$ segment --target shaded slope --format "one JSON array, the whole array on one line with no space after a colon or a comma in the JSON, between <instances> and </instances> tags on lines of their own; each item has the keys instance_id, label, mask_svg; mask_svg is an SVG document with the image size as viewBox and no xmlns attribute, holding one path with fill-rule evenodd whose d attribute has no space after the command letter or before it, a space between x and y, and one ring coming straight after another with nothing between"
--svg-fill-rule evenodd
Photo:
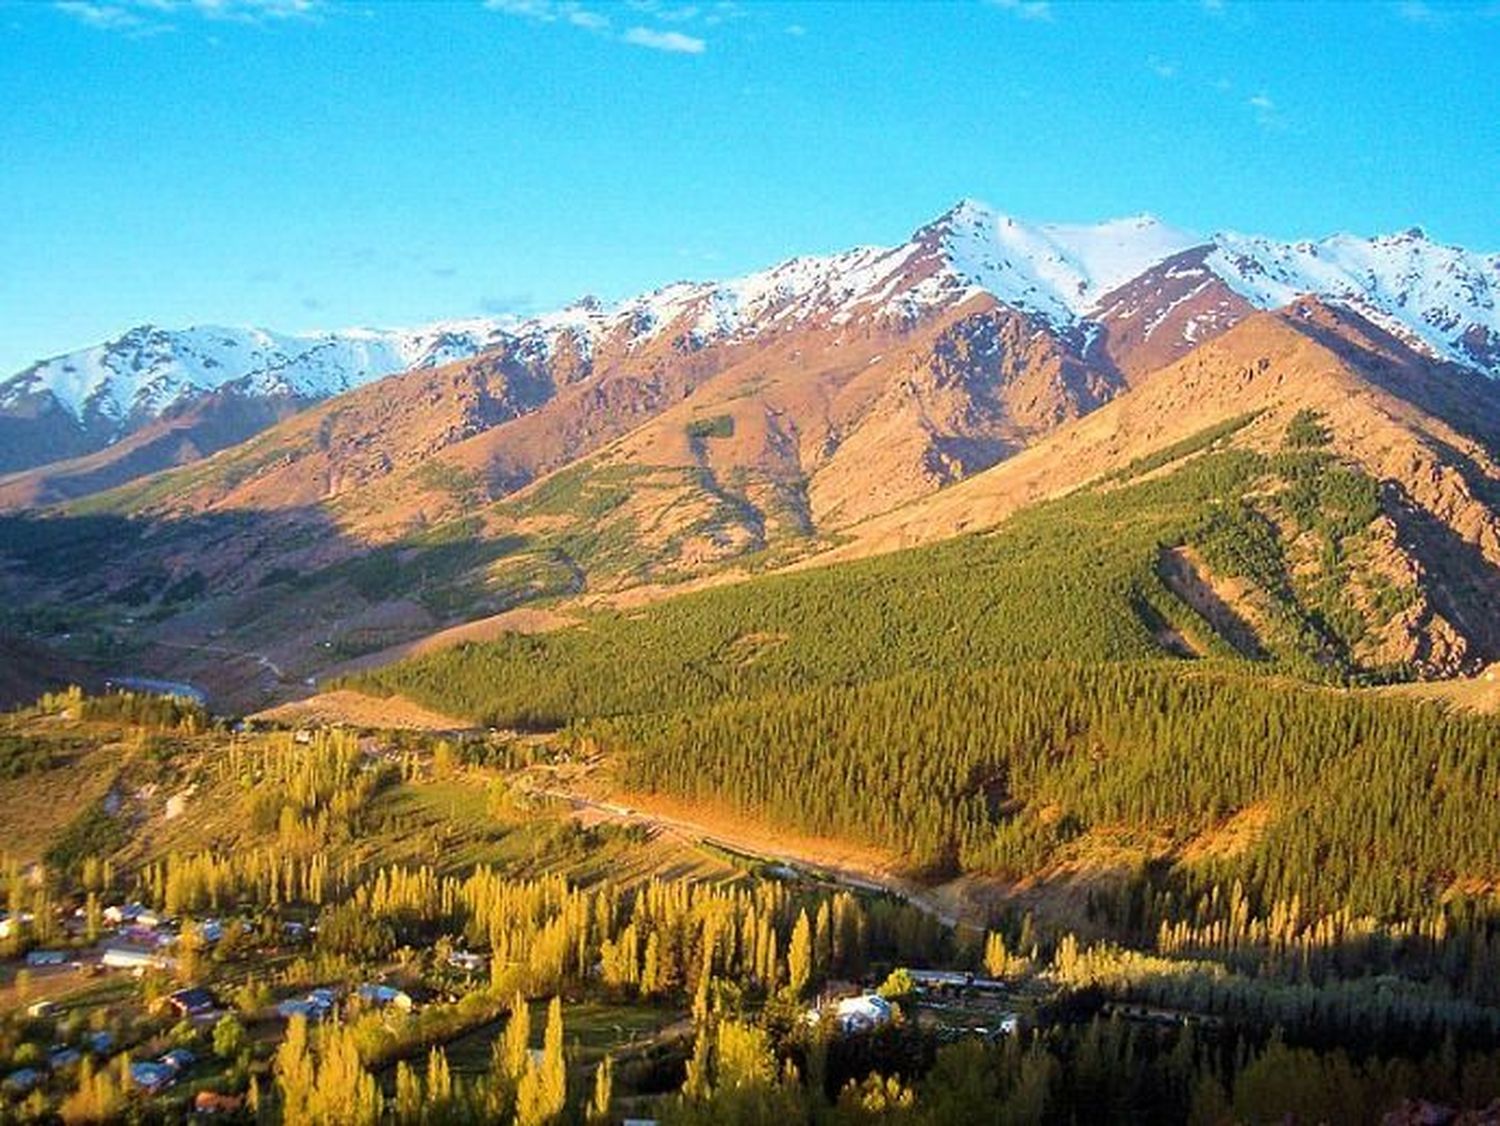
<instances>
[{"instance_id":1,"label":"shaded slope","mask_svg":"<svg viewBox=\"0 0 1500 1126\"><path fill-rule=\"evenodd\" d=\"M302 409L306 402L290 396L246 396L231 390L214 392L187 402L103 449L74 458L58 460L48 457L44 466L0 478L0 511L44 507L97 493L174 466L185 465L242 442Z\"/></svg>"}]
</instances>

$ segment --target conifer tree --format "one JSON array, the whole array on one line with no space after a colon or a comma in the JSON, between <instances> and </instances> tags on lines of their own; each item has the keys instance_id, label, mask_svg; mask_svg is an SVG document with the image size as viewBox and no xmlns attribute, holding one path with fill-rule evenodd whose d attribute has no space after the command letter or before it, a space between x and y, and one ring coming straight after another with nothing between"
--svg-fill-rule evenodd
<instances>
[{"instance_id":1,"label":"conifer tree","mask_svg":"<svg viewBox=\"0 0 1500 1126\"><path fill-rule=\"evenodd\" d=\"M592 1126L603 1126L611 1121L609 1110L612 1097L612 1057L606 1053L596 1070L593 1090L587 1112L587 1122Z\"/></svg>"},{"instance_id":2,"label":"conifer tree","mask_svg":"<svg viewBox=\"0 0 1500 1126\"><path fill-rule=\"evenodd\" d=\"M530 1010L524 996L518 992L511 1005L510 1014L502 1039L499 1043L501 1071L512 1083L518 1082L529 1066L530 1028Z\"/></svg>"},{"instance_id":3,"label":"conifer tree","mask_svg":"<svg viewBox=\"0 0 1500 1126\"><path fill-rule=\"evenodd\" d=\"M989 932L986 937L984 956L985 969L992 978L1004 978L1008 973L1010 961L1003 935L997 932Z\"/></svg>"},{"instance_id":4,"label":"conifer tree","mask_svg":"<svg viewBox=\"0 0 1500 1126\"><path fill-rule=\"evenodd\" d=\"M561 1115L566 1103L566 1063L564 1053L564 1023L561 998L554 995L549 1005L547 1024L544 1033L543 1055L541 1063L544 1103L550 1119Z\"/></svg>"},{"instance_id":5,"label":"conifer tree","mask_svg":"<svg viewBox=\"0 0 1500 1126\"><path fill-rule=\"evenodd\" d=\"M288 1022L286 1034L275 1055L274 1069L280 1094L283 1119L288 1122L310 1121L310 1102L315 1084L314 1064L309 1051L307 1019L300 1014L295 1014Z\"/></svg>"},{"instance_id":6,"label":"conifer tree","mask_svg":"<svg viewBox=\"0 0 1500 1126\"><path fill-rule=\"evenodd\" d=\"M788 952L788 989L793 998L801 998L811 978L813 969L813 946L811 925L807 913L804 908L799 914L793 930Z\"/></svg>"},{"instance_id":7,"label":"conifer tree","mask_svg":"<svg viewBox=\"0 0 1500 1126\"><path fill-rule=\"evenodd\" d=\"M449 1112L454 1092L453 1083L446 1053L436 1045L429 1050L425 1088L425 1102L427 1113L434 1121L443 1121Z\"/></svg>"},{"instance_id":8,"label":"conifer tree","mask_svg":"<svg viewBox=\"0 0 1500 1126\"><path fill-rule=\"evenodd\" d=\"M394 1111L397 1123L401 1126L419 1126L423 1119L424 1097L422 1080L405 1060L398 1062L396 1073Z\"/></svg>"}]
</instances>

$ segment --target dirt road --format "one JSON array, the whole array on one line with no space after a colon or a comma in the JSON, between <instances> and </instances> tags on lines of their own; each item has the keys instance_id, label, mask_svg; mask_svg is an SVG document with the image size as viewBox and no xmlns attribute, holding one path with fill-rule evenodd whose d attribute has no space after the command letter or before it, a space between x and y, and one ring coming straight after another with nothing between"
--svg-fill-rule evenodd
<instances>
[{"instance_id":1,"label":"dirt road","mask_svg":"<svg viewBox=\"0 0 1500 1126\"><path fill-rule=\"evenodd\" d=\"M948 910L916 882L884 873L865 871L828 863L824 858L789 848L770 856L759 843L746 840L720 826L707 825L561 789L535 789L533 793L568 803L575 812L589 812L605 820L643 825L657 832L675 837L687 844L713 847L771 865L788 869L800 875L860 892L891 895L932 916L952 929L961 925L982 926L982 921L959 917Z\"/></svg>"}]
</instances>

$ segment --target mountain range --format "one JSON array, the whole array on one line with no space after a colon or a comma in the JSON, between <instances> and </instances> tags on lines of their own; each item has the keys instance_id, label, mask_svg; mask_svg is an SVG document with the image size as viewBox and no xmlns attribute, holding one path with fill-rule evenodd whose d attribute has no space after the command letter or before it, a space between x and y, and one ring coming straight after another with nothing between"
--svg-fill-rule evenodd
<instances>
[{"instance_id":1,"label":"mountain range","mask_svg":"<svg viewBox=\"0 0 1500 1126\"><path fill-rule=\"evenodd\" d=\"M1347 235L1290 243L1223 232L1203 240L1146 216L1089 226L1027 225L966 199L897 248L863 248L825 258L796 258L759 273L727 283L678 283L606 309L592 298L545 317L442 322L410 330L355 330L301 335L207 326L176 330L143 324L110 341L40 361L0 382L0 418L7 429L0 470L18 470L115 445L132 433L215 395L306 404L400 371L435 367L493 349L544 358L562 342L588 352L622 333L635 345L677 328L694 345L758 337L772 324L780 330L823 312L836 324L854 316L913 316L977 292L1044 320L1057 332L1080 332L1086 347L1106 328L1127 336L1134 316L1142 342L1162 332L1189 344L1227 322L1237 304L1273 309L1309 293L1352 308L1438 357L1500 376L1500 316L1495 306L1500 259L1432 243L1419 229L1368 240ZM1161 293L1136 289L1106 300L1132 280L1166 286ZM1178 304L1193 306L1194 314L1163 325ZM1120 301L1133 296L1141 309Z\"/></svg>"},{"instance_id":2,"label":"mountain range","mask_svg":"<svg viewBox=\"0 0 1500 1126\"><path fill-rule=\"evenodd\" d=\"M1203 240L1146 215L1092 226L1029 225L965 200L898 245L794 259L733 282L680 283L610 306L588 299L548 316L296 337L246 330L138 328L110 343L38 363L0 384L0 505L13 511L7 586L31 603L89 607L88 626L113 645L137 646L161 672L201 675L206 645L254 655L265 692L343 659L541 602L550 608L660 598L683 588L920 545L996 526L1017 510L1118 479L1145 460L1170 471L1199 437L1264 454L1279 448L1292 422L1325 429L1327 455L1380 487L1380 511L1337 562L1363 624L1340 660L1371 675L1452 676L1500 655L1500 628L1488 608L1500 590L1500 311L1500 257L1436 244L1416 229L1388 237L1288 243L1225 233ZM1256 592L1169 543L1158 570L1179 599L1269 638L1275 606L1298 605L1300 583L1321 566L1316 535L1252 492L1238 501L1264 511L1288 563L1287 589Z\"/></svg>"}]
</instances>

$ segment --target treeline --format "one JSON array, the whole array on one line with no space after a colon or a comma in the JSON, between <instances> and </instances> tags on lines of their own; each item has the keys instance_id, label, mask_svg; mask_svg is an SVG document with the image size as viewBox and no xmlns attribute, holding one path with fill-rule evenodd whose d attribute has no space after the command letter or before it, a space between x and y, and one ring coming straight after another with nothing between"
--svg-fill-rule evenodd
<instances>
[{"instance_id":1,"label":"treeline","mask_svg":"<svg viewBox=\"0 0 1500 1126\"><path fill-rule=\"evenodd\" d=\"M466 878L437 876L431 869L382 869L357 887L346 901L323 909L317 942L327 953L378 962L400 946L427 947L444 937L491 956L492 986L506 995L518 988L537 996L594 979L618 998L689 998L703 993L715 976L738 982L746 990L768 997L788 985L837 976L858 979L874 965L909 960L925 963L951 956L952 934L915 908L891 901L868 906L848 892L823 893L772 882L724 886L657 880L626 891L609 884L583 888L558 875L535 880L509 880L482 866Z\"/></svg>"},{"instance_id":2,"label":"treeline","mask_svg":"<svg viewBox=\"0 0 1500 1126\"><path fill-rule=\"evenodd\" d=\"M1210 1028L1098 1017L987 1043L974 1037L943 1045L906 1019L871 1034L830 1039L819 1027L785 1023L786 1010L773 1007L753 1018L716 989L714 1004L698 1013L696 1037L680 1092L654 1104L651 1113L669 1124L830 1123L842 1126L891 1121L917 1126L969 1126L976 1123L1066 1124L1084 1121L1157 1124L1303 1121L1364 1126L1423 1099L1438 1107L1484 1109L1500 1096L1500 1052L1461 1048L1444 1037L1405 1057L1303 1045L1281 1034L1220 1033ZM604 1123L620 1119L610 1059L570 1082L564 1039L564 1010L555 998L548 1006L540 1050L534 1050L531 1009L518 997L492 1047L488 1071L470 1078L454 1074L442 1049L431 1049L422 1068L398 1065L393 1099L360 1067L356 1028L329 1024L312 1036L296 1022L276 1057L276 1111L282 1121L347 1123L402 1122Z\"/></svg>"},{"instance_id":3,"label":"treeline","mask_svg":"<svg viewBox=\"0 0 1500 1126\"><path fill-rule=\"evenodd\" d=\"M825 1028L799 1022L789 1027L769 1008L754 1019L727 1005L702 1017L681 1093L657 1109L663 1122L674 1124L899 1122L919 1126L968 1126L975 1123L1268 1123L1272 1122L1371 1123L1428 1099L1439 1106L1483 1110L1500 1094L1500 1053L1437 1036L1406 1056L1298 1043L1290 1034L1222 1030L1213 1024L1184 1024L1160 1009L1138 1019L1099 1016L1058 1021L1034 1032L1008 1035L993 1043L970 1037L944 1045L899 1013L895 1022L869 1034L830 1038Z\"/></svg>"},{"instance_id":4,"label":"treeline","mask_svg":"<svg viewBox=\"0 0 1500 1126\"><path fill-rule=\"evenodd\" d=\"M1467 1046L1493 1047L1500 1036L1500 1009L1442 985L1411 982L1386 975L1357 972L1347 980L1289 981L1232 971L1218 962L1145 953L1105 942L1086 945L1067 933L1053 947L1048 976L1077 1000L1087 1001L1090 996L1112 998L1129 1006L1147 1006L1146 1015L1172 1021L1205 1020L1244 1032L1283 1030L1305 1044L1326 1047L1340 1046L1368 1052L1410 1054L1448 1035Z\"/></svg>"},{"instance_id":5,"label":"treeline","mask_svg":"<svg viewBox=\"0 0 1500 1126\"><path fill-rule=\"evenodd\" d=\"M64 714L73 719L87 722L116 723L157 731L173 731L192 734L208 729L209 717L202 705L187 697L146 692L115 690L91 695L75 685L60 692L44 694L32 708L23 709L17 714L23 716L34 714L49 715Z\"/></svg>"},{"instance_id":6,"label":"treeline","mask_svg":"<svg viewBox=\"0 0 1500 1126\"><path fill-rule=\"evenodd\" d=\"M1091 897L1087 913L1121 939L1171 957L1206 959L1253 976L1312 986L1363 976L1378 979L1390 975L1419 981L1440 983L1462 996L1484 1004L1500 1004L1500 922L1490 901L1482 897L1455 896L1434 902L1424 911L1393 919L1357 914L1345 908L1322 913L1306 910L1299 898L1278 899L1263 907L1253 906L1239 879L1225 885L1214 881L1210 870L1184 867L1155 872L1148 869L1115 893Z\"/></svg>"}]
</instances>

